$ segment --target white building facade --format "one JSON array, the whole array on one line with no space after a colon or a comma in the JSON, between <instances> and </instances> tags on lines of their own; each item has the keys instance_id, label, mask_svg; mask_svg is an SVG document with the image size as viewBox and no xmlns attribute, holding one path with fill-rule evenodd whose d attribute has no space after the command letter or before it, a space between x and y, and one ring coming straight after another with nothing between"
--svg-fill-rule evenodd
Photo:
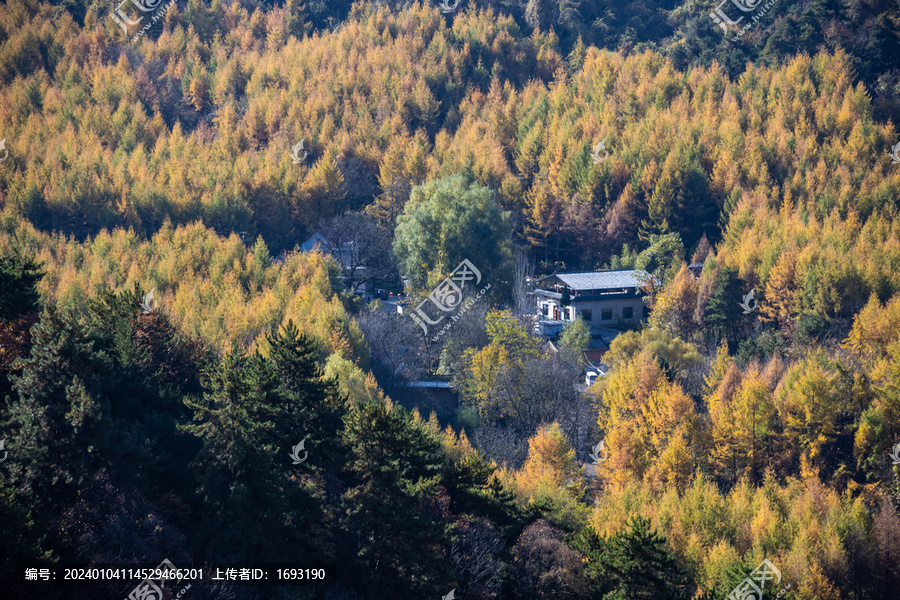
<instances>
[{"instance_id":1,"label":"white building facade","mask_svg":"<svg viewBox=\"0 0 900 600\"><path fill-rule=\"evenodd\" d=\"M630 270L555 274L541 279L534 293L537 307L540 333L553 336L557 327L580 316L587 325L595 327L608 327L620 324L636 324L649 317L649 310L643 301L645 295L641 287L645 280L642 273ZM562 306L563 289L568 287L570 299L568 306Z\"/></svg>"}]
</instances>

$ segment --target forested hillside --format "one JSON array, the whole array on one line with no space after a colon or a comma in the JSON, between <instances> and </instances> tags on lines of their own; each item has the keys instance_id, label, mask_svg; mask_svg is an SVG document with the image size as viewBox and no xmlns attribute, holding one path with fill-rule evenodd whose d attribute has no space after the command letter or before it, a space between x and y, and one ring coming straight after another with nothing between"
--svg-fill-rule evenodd
<instances>
[{"instance_id":1,"label":"forested hillside","mask_svg":"<svg viewBox=\"0 0 900 600\"><path fill-rule=\"evenodd\" d=\"M0 580L15 598L123 598L139 581L68 587L23 581L24 565L108 564L335 564L337 580L318 586L193 585L183 598L363 600L388 595L399 598L627 600L728 597L764 559L780 572L763 597L816 600L900 598L900 61L900 7L886 2L825 1L761 3L475 0L437 2L132 0L127 3L13 0L0 6L0 390ZM551 343L536 334L535 281L552 273L636 269L650 318L640 325L616 324L596 384L585 386L585 350L602 337L577 317ZM448 299L464 306L438 334L413 309ZM420 383L451 382L449 406ZM319 252L300 247L317 233L338 244ZM742 24L720 27L709 14L719 7Z\"/></svg>"}]
</instances>

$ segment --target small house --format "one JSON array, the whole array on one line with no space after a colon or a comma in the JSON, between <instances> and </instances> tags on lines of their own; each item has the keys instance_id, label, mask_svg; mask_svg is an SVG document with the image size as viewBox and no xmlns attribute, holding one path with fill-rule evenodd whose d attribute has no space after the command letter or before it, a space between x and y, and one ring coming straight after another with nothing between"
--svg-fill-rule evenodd
<instances>
[{"instance_id":1,"label":"small house","mask_svg":"<svg viewBox=\"0 0 900 600\"><path fill-rule=\"evenodd\" d=\"M352 242L344 243L341 248L337 248L321 233L317 232L300 246L301 252L317 252L327 255L331 255L342 267L348 274L352 270L358 273L367 271L367 267L359 262L359 251ZM375 297L372 286L368 283L361 283L356 288L356 295L362 296L364 300L369 301Z\"/></svg>"},{"instance_id":2,"label":"small house","mask_svg":"<svg viewBox=\"0 0 900 600\"><path fill-rule=\"evenodd\" d=\"M609 327L620 323L636 324L649 317L649 310L643 302L644 292L642 288L645 278L641 272L630 270L617 270L577 273L561 273L548 276L538 281L538 288L534 291L538 314L538 324L542 334L551 329L551 324L563 326L565 322L575 320L579 315L590 327ZM546 322L547 326L541 327L541 322Z\"/></svg>"}]
</instances>

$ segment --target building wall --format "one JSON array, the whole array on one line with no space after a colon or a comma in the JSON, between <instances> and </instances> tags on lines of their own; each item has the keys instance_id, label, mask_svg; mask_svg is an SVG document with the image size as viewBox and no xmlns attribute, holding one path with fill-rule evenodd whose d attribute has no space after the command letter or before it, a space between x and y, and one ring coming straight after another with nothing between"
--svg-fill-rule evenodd
<instances>
[{"instance_id":1,"label":"building wall","mask_svg":"<svg viewBox=\"0 0 900 600\"><path fill-rule=\"evenodd\" d=\"M551 299L543 299L538 302L538 314L552 320L574 320L577 315L574 306L562 307L558 302Z\"/></svg>"},{"instance_id":2,"label":"building wall","mask_svg":"<svg viewBox=\"0 0 900 600\"><path fill-rule=\"evenodd\" d=\"M588 325L598 326L613 325L620 320L631 323L635 323L645 320L645 306L641 298L615 298L591 300L580 300L573 298L571 304L564 313L560 311L560 317L554 317L553 306L560 308L557 301L550 299L541 299L539 303L538 315L544 315L543 308L547 307L547 318L551 319L556 318L573 321L576 316L581 316ZM623 317L623 308L632 308L633 317L629 318ZM603 309L610 310L610 319L603 319ZM589 320L582 312L586 310L591 311Z\"/></svg>"},{"instance_id":3,"label":"building wall","mask_svg":"<svg viewBox=\"0 0 900 600\"><path fill-rule=\"evenodd\" d=\"M645 319L645 305L641 298L623 298L621 299L612 299L581 301L574 300L572 304L576 310L576 314L584 319L587 324L597 326L614 324L620 320L632 323L636 323ZM632 308L632 317L627 319L622 311L627 308ZM603 319L603 309L608 309L611 313L609 319ZM586 310L590 310L590 320L582 312Z\"/></svg>"}]
</instances>

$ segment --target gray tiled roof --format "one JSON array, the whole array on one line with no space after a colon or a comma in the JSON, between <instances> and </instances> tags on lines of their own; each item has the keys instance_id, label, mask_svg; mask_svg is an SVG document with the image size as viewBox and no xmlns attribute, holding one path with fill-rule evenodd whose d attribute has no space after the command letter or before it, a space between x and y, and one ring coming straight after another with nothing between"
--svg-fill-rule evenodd
<instances>
[{"instance_id":1,"label":"gray tiled roof","mask_svg":"<svg viewBox=\"0 0 900 600\"><path fill-rule=\"evenodd\" d=\"M575 273L559 273L546 277L539 282L544 285L550 285L561 282L573 290L578 291L625 288L633 288L642 285L642 279L636 270L620 270L618 271L606 271Z\"/></svg>"},{"instance_id":2,"label":"gray tiled roof","mask_svg":"<svg viewBox=\"0 0 900 600\"><path fill-rule=\"evenodd\" d=\"M325 247L328 243L326 238L322 234L317 232L300 246L300 250L306 252L310 252L314 250L319 246Z\"/></svg>"}]
</instances>

